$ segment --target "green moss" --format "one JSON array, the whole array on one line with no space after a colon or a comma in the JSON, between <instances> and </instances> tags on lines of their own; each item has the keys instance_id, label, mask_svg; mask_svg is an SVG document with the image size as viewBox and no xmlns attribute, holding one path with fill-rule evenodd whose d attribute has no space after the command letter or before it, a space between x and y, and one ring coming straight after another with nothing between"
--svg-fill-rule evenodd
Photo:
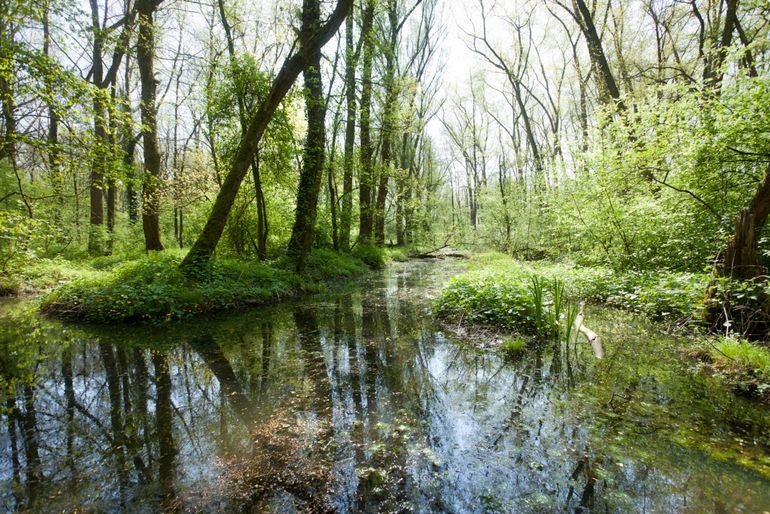
<instances>
[{"instance_id":1,"label":"green moss","mask_svg":"<svg viewBox=\"0 0 770 514\"><path fill-rule=\"evenodd\" d=\"M247 304L259 304L317 290L321 281L342 277L350 277L363 272L366 268L360 260L324 250L312 253L308 261L306 276L301 276L291 271L286 261L270 266L259 262L230 259L213 259L192 276L186 276L178 269L182 254L168 253L154 253L135 260L117 264L111 271L92 271L86 276L60 287L42 299L40 310L57 317L98 322L175 319L213 310L225 309Z\"/></svg>"}]
</instances>

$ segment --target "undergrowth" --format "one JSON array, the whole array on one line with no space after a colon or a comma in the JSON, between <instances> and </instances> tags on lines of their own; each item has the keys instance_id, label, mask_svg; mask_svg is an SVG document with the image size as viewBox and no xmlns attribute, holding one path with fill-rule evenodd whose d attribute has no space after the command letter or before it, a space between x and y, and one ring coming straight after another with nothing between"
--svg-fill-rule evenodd
<instances>
[{"instance_id":1,"label":"undergrowth","mask_svg":"<svg viewBox=\"0 0 770 514\"><path fill-rule=\"evenodd\" d=\"M557 280L547 280L540 276L526 272L511 274L478 271L467 273L452 279L442 292L436 302L437 313L440 317L458 320L462 322L492 326L499 330L543 337L560 334L560 329L564 316L569 310L564 302L563 285Z\"/></svg>"},{"instance_id":2,"label":"undergrowth","mask_svg":"<svg viewBox=\"0 0 770 514\"><path fill-rule=\"evenodd\" d=\"M105 265L105 270L93 270L85 276L58 288L43 298L40 307L42 312L62 318L99 322L176 319L204 312L235 307L240 305L265 303L317 290L323 281L362 273L367 267L358 259L326 250L318 250L309 256L305 275L301 276L290 270L289 263L278 261L273 266L253 261L214 258L191 278L183 275L178 266L181 260L181 254L165 253L152 254L137 260Z\"/></svg>"},{"instance_id":3,"label":"undergrowth","mask_svg":"<svg viewBox=\"0 0 770 514\"><path fill-rule=\"evenodd\" d=\"M701 340L701 353L700 358L715 372L723 377L728 384L745 393L758 396L766 402L770 404L770 347L759 345L737 336L731 335L714 337Z\"/></svg>"},{"instance_id":4,"label":"undergrowth","mask_svg":"<svg viewBox=\"0 0 770 514\"><path fill-rule=\"evenodd\" d=\"M481 255L471 261L469 269L473 272L502 274L508 276L535 274L549 280L557 279L564 284L566 297L572 300L584 300L590 303L602 304L648 315L652 319L658 321L673 320L699 314L709 278L708 274L684 273L661 271L656 273L631 271L618 272L605 268L588 268L566 263L551 263L545 262L523 263L512 259L504 254L491 253Z\"/></svg>"}]
</instances>

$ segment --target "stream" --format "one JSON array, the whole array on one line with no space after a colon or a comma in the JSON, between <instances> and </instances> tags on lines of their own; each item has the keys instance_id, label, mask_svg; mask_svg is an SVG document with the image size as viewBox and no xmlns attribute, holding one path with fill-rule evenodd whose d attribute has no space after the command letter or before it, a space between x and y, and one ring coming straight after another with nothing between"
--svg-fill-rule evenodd
<instances>
[{"instance_id":1,"label":"stream","mask_svg":"<svg viewBox=\"0 0 770 514\"><path fill-rule=\"evenodd\" d=\"M728 392L717 377L692 371L693 365L681 356L681 340L663 334L643 319L616 310L593 308L587 312L586 323L603 337L607 357L598 363L584 340L542 342L513 360L452 337L432 316L432 300L449 277L463 268L460 261L398 263L355 284L333 286L328 292L285 303L161 325L92 326L51 321L30 313L33 300L4 300L0 307L0 508L7 512L152 512L175 509L186 512L762 512L770 511L770 409Z\"/></svg>"}]
</instances>

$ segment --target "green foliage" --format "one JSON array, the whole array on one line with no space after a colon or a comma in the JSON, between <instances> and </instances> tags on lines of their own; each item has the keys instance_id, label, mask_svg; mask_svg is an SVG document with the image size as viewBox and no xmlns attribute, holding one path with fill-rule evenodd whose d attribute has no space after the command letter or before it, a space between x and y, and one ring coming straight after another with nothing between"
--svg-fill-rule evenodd
<instances>
[{"instance_id":1,"label":"green foliage","mask_svg":"<svg viewBox=\"0 0 770 514\"><path fill-rule=\"evenodd\" d=\"M308 276L303 277L281 267L272 267L258 262L228 259L213 259L192 277L185 277L178 268L182 254L164 253L152 254L116 265L111 271L94 271L82 278L58 288L41 300L41 311L57 317L97 322L176 319L199 313L249 304L258 304L293 296L317 289L317 282L340 277L349 277L361 272L364 268L360 261L326 251L311 255L308 264Z\"/></svg>"},{"instance_id":2,"label":"green foliage","mask_svg":"<svg viewBox=\"0 0 770 514\"><path fill-rule=\"evenodd\" d=\"M306 259L304 276L311 281L320 281L337 278L347 278L362 274L368 269L366 264L362 260L347 254L339 253L329 249L314 249ZM280 262L280 266L291 270L295 269L294 262L289 259L284 257Z\"/></svg>"},{"instance_id":3,"label":"green foliage","mask_svg":"<svg viewBox=\"0 0 770 514\"><path fill-rule=\"evenodd\" d=\"M386 260L390 261L399 262L408 262L409 258L406 251L402 248L386 248L385 251L386 256Z\"/></svg>"},{"instance_id":4,"label":"green foliage","mask_svg":"<svg viewBox=\"0 0 770 514\"><path fill-rule=\"evenodd\" d=\"M770 325L770 285L763 277L753 280L741 281L723 277L712 278L707 297L708 304L703 307L709 315L705 317L711 320L711 329L716 332L730 332L753 336L766 339Z\"/></svg>"},{"instance_id":5,"label":"green foliage","mask_svg":"<svg viewBox=\"0 0 770 514\"><path fill-rule=\"evenodd\" d=\"M709 368L724 378L728 384L751 395L755 395L770 401L770 348L734 335L727 335L714 338L703 339L700 343L700 356L706 361Z\"/></svg>"},{"instance_id":6,"label":"green foliage","mask_svg":"<svg viewBox=\"0 0 770 514\"><path fill-rule=\"evenodd\" d=\"M755 375L758 379L762 380L766 387L770 389L770 349L733 336L727 336L718 338L714 350L711 354L712 358L722 360L727 359L731 360L733 364L746 369L748 373Z\"/></svg>"},{"instance_id":7,"label":"green foliage","mask_svg":"<svg viewBox=\"0 0 770 514\"><path fill-rule=\"evenodd\" d=\"M520 354L526 350L527 343L525 339L521 337L508 337L503 340L500 346L500 350L510 357L514 357Z\"/></svg>"},{"instance_id":8,"label":"green foliage","mask_svg":"<svg viewBox=\"0 0 770 514\"><path fill-rule=\"evenodd\" d=\"M542 287L542 278L526 273L516 275L479 272L471 272L452 279L442 292L437 301L437 312L439 316L458 319L466 322L493 326L500 330L510 330L528 334L544 336L554 333L554 326L549 323L550 311L546 294Z\"/></svg>"},{"instance_id":9,"label":"green foliage","mask_svg":"<svg viewBox=\"0 0 770 514\"><path fill-rule=\"evenodd\" d=\"M505 255L497 253L480 254L472 260L470 266L471 270L485 270L505 274L535 273L548 280L558 280L557 284L552 286L555 308L561 315L565 310L559 306L566 298L604 304L647 315L656 320L676 319L699 313L710 276L705 274L668 272L616 271L599 267L592 268L573 264L540 262L527 264L516 261Z\"/></svg>"},{"instance_id":10,"label":"green foliage","mask_svg":"<svg viewBox=\"0 0 770 514\"><path fill-rule=\"evenodd\" d=\"M353 248L352 255L364 262L370 267L374 269L382 269L386 264L386 250L375 245L357 245Z\"/></svg>"}]
</instances>

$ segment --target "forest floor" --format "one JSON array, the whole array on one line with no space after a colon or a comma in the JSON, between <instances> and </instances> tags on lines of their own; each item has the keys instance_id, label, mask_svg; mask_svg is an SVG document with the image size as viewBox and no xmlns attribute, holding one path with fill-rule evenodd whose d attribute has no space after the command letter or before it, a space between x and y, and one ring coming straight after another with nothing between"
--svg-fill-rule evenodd
<instances>
[{"instance_id":1,"label":"forest floor","mask_svg":"<svg viewBox=\"0 0 770 514\"><path fill-rule=\"evenodd\" d=\"M655 272L615 271L603 268L590 268L567 263L538 262L521 262L499 253L476 254L468 263L466 273L454 278L446 287L437 301L437 311L441 317L457 330L471 332L460 327L474 325L493 335L494 347L507 352L524 350L519 336L542 337L554 331L554 324L571 325L577 310L577 302L583 302L617 308L647 317L663 331L683 336L682 357L690 360L698 369L721 377L730 388L770 405L770 348L766 341L749 340L734 333L717 334L709 332L700 320L704 307L705 292L712 278L706 274L663 271Z\"/></svg>"}]
</instances>

